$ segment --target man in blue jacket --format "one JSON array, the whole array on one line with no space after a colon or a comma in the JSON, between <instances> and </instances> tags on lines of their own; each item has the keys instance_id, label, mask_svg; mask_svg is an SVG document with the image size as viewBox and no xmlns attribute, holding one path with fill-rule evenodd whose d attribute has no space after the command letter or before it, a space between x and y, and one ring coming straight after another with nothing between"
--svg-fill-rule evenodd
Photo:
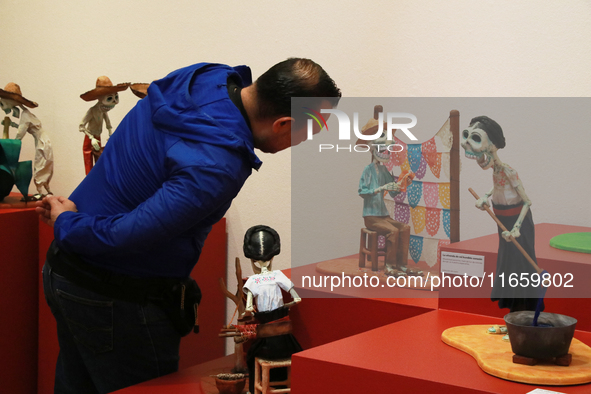
<instances>
[{"instance_id":1,"label":"man in blue jacket","mask_svg":"<svg viewBox=\"0 0 591 394\"><path fill-rule=\"evenodd\" d=\"M123 119L96 165L69 198L48 196L36 207L41 219L54 227L55 238L43 271L44 289L48 303L57 321L60 352L56 369L56 392L75 393L109 392L178 370L179 337L187 332L182 326L185 314L173 310L182 298L201 299L197 288L190 294L191 284L183 281L189 276L212 225L222 218L251 172L262 165L253 148L273 154L303 141L306 135L305 125L294 120L291 113L291 97L314 97L316 109L336 107L341 92L322 68L311 60L297 58L278 63L252 83L249 67L203 63L180 69L151 84L147 95Z\"/></svg>"}]
</instances>

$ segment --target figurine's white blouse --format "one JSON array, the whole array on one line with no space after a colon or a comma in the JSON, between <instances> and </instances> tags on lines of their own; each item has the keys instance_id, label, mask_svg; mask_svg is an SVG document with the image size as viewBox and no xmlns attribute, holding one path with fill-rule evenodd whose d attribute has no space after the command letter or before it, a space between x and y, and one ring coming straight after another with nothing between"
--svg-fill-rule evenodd
<instances>
[{"instance_id":1,"label":"figurine's white blouse","mask_svg":"<svg viewBox=\"0 0 591 394\"><path fill-rule=\"evenodd\" d=\"M498 172L496 167L493 174L494 191L493 189L492 199L493 203L499 205L513 205L523 202L516 189L521 183L518 174L515 170L506 164L503 163Z\"/></svg>"},{"instance_id":2,"label":"figurine's white blouse","mask_svg":"<svg viewBox=\"0 0 591 394\"><path fill-rule=\"evenodd\" d=\"M243 291L249 290L256 299L257 310L260 312L264 312L273 310L283 306L283 297L280 289L282 289L287 292L293 287L293 283L279 270L274 271L269 271L263 274L256 274L248 278L243 288Z\"/></svg>"}]
</instances>

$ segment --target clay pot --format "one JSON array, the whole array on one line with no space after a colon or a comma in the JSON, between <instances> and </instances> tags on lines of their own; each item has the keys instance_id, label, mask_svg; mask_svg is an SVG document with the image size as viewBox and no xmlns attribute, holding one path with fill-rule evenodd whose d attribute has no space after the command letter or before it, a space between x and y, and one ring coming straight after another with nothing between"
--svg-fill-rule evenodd
<instances>
[{"instance_id":1,"label":"clay pot","mask_svg":"<svg viewBox=\"0 0 591 394\"><path fill-rule=\"evenodd\" d=\"M550 313L541 312L538 321L539 326L533 326L534 311L521 311L507 314L504 318L509 336L512 350L517 355L535 359L547 359L564 356L568 353L574 333L577 320L571 317L563 315ZM545 327L542 325L550 325L550 327Z\"/></svg>"},{"instance_id":2,"label":"clay pot","mask_svg":"<svg viewBox=\"0 0 591 394\"><path fill-rule=\"evenodd\" d=\"M220 394L241 394L245 386L246 378L231 380L221 379L216 377L215 380L217 388Z\"/></svg>"}]
</instances>

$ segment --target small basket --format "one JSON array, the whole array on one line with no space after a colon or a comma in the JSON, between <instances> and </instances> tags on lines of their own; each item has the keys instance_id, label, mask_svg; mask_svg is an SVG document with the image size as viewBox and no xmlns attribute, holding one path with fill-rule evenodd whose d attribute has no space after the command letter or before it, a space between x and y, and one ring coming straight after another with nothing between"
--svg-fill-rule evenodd
<instances>
[{"instance_id":1,"label":"small basket","mask_svg":"<svg viewBox=\"0 0 591 394\"><path fill-rule=\"evenodd\" d=\"M238 374L222 373L214 376L217 388L220 394L241 394L245 386L246 382L246 378L244 374Z\"/></svg>"}]
</instances>

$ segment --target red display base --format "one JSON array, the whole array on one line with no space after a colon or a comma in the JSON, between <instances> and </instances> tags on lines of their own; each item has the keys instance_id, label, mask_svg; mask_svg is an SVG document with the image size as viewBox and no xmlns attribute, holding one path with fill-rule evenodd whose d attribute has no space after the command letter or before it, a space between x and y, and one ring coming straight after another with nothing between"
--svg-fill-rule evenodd
<instances>
[{"instance_id":1,"label":"red display base","mask_svg":"<svg viewBox=\"0 0 591 394\"><path fill-rule=\"evenodd\" d=\"M564 289L549 287L544 300L546 312L557 313L574 317L578 320L577 329L591 332L591 316L588 312L591 290L589 283L591 279L591 255L557 249L549 245L550 239L556 235L571 232L580 232L591 231L589 227L562 225L544 223L535 225L536 236L535 245L538 266L552 274L560 274L564 279L564 274L571 273L573 278L571 283L574 287L566 290L578 290L575 294L581 293L585 298L564 298L556 296L571 294ZM501 317L508 313L509 309L499 309L497 303L490 301L490 289L478 293L467 289L470 294L463 297L459 296L464 289L439 288L439 308L466 312L490 316ZM485 263L484 270L486 275L496 272L497 253L499 240L497 234L467 240L444 246L442 251L479 255L484 256Z\"/></svg>"},{"instance_id":2,"label":"red display base","mask_svg":"<svg viewBox=\"0 0 591 394\"><path fill-rule=\"evenodd\" d=\"M37 389L37 383L35 377L37 373L37 342L38 288L37 284L38 272L37 258L38 254L38 215L31 209L0 209L0 277L2 281L0 288L0 314L2 321L0 325L0 391L8 393L35 393Z\"/></svg>"},{"instance_id":3,"label":"red display base","mask_svg":"<svg viewBox=\"0 0 591 394\"><path fill-rule=\"evenodd\" d=\"M30 202L20 201L24 198L22 194L15 193L11 193L0 202L0 209L20 209L18 210L27 209L35 209L35 201L28 201Z\"/></svg>"},{"instance_id":4,"label":"red display base","mask_svg":"<svg viewBox=\"0 0 591 394\"><path fill-rule=\"evenodd\" d=\"M391 392L412 393L526 393L537 387L524 384L507 381L488 375L479 368L473 357L442 342L441 335L445 329L460 325L485 324L502 324L502 320L494 318L458 312L438 310L430 312L338 341L292 355L292 393L318 394L333 393L346 394ZM590 393L591 385L546 388L565 393ZM586 344L591 344L591 333L577 331L574 336Z\"/></svg>"}]
</instances>

